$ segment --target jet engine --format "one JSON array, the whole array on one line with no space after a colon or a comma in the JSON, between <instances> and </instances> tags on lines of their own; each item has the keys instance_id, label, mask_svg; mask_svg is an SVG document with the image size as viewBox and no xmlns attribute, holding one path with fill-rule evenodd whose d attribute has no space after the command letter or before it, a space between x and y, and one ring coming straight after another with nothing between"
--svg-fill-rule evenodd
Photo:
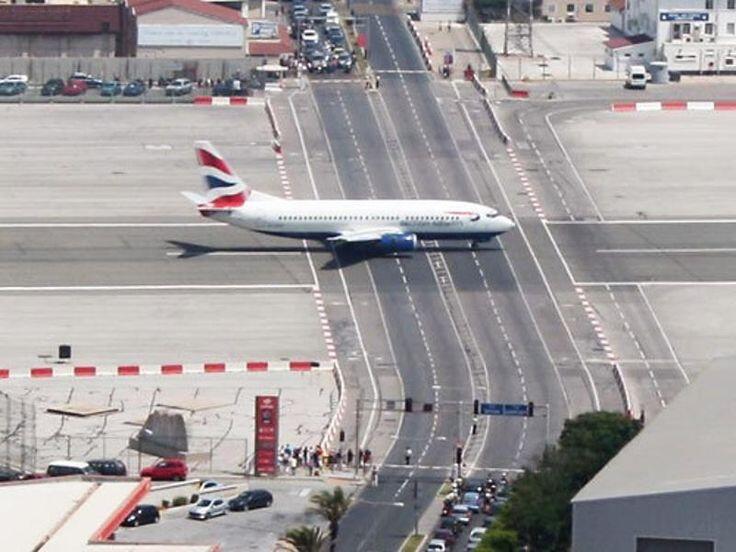
<instances>
[{"instance_id":1,"label":"jet engine","mask_svg":"<svg viewBox=\"0 0 736 552\"><path fill-rule=\"evenodd\" d=\"M418 242L416 234L411 233L392 233L382 235L379 242L379 246L382 250L391 252L410 251L416 250Z\"/></svg>"}]
</instances>

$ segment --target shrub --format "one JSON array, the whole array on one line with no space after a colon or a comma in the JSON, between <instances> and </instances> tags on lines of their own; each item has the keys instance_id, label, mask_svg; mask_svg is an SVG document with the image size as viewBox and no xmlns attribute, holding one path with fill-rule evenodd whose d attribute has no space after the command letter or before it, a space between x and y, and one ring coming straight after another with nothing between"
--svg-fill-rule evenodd
<instances>
[{"instance_id":1,"label":"shrub","mask_svg":"<svg viewBox=\"0 0 736 552\"><path fill-rule=\"evenodd\" d=\"M172 505L174 507L182 506L186 505L189 502L186 496L178 496L173 498Z\"/></svg>"}]
</instances>

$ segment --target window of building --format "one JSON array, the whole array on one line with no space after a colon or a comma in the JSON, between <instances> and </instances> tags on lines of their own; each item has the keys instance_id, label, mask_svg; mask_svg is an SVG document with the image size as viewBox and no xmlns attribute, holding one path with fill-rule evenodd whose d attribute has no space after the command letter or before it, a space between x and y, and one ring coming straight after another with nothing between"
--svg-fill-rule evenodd
<instances>
[{"instance_id":1,"label":"window of building","mask_svg":"<svg viewBox=\"0 0 736 552\"><path fill-rule=\"evenodd\" d=\"M713 8L713 4L714 4L713 0L705 0L705 9L712 10Z\"/></svg>"},{"instance_id":2,"label":"window of building","mask_svg":"<svg viewBox=\"0 0 736 552\"><path fill-rule=\"evenodd\" d=\"M736 23L731 22L726 24L726 34L732 35L736 34Z\"/></svg>"},{"instance_id":3,"label":"window of building","mask_svg":"<svg viewBox=\"0 0 736 552\"><path fill-rule=\"evenodd\" d=\"M604 8L606 13L610 12L611 10L611 5L607 3Z\"/></svg>"},{"instance_id":4,"label":"window of building","mask_svg":"<svg viewBox=\"0 0 736 552\"><path fill-rule=\"evenodd\" d=\"M551 4L549 5L548 6L548 13L555 13L556 4Z\"/></svg>"},{"instance_id":5,"label":"window of building","mask_svg":"<svg viewBox=\"0 0 736 552\"><path fill-rule=\"evenodd\" d=\"M706 23L704 28L704 32L706 35L710 35L714 34L714 24L712 23Z\"/></svg>"},{"instance_id":6,"label":"window of building","mask_svg":"<svg viewBox=\"0 0 736 552\"><path fill-rule=\"evenodd\" d=\"M727 9L732 9L730 10L736 9L736 0L727 0Z\"/></svg>"},{"instance_id":7,"label":"window of building","mask_svg":"<svg viewBox=\"0 0 736 552\"><path fill-rule=\"evenodd\" d=\"M592 4L586 4L585 7L585 12L588 13L593 13L594 9L594 5Z\"/></svg>"},{"instance_id":8,"label":"window of building","mask_svg":"<svg viewBox=\"0 0 736 552\"><path fill-rule=\"evenodd\" d=\"M567 13L574 13L575 11L575 4L569 3L571 4L567 4L566 8Z\"/></svg>"},{"instance_id":9,"label":"window of building","mask_svg":"<svg viewBox=\"0 0 736 552\"><path fill-rule=\"evenodd\" d=\"M726 58L725 61L725 65L729 66L733 66L734 64L734 59L732 58Z\"/></svg>"}]
</instances>

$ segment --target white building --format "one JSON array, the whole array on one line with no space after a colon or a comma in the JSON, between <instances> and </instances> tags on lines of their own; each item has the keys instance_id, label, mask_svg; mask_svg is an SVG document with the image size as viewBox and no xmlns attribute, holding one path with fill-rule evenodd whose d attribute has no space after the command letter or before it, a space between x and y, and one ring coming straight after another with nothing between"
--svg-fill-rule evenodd
<instances>
[{"instance_id":1,"label":"white building","mask_svg":"<svg viewBox=\"0 0 736 552\"><path fill-rule=\"evenodd\" d=\"M654 59L667 61L670 71L683 72L709 72L736 71L736 0L627 0L623 13L623 33L629 37L647 35L653 39L652 52Z\"/></svg>"}]
</instances>

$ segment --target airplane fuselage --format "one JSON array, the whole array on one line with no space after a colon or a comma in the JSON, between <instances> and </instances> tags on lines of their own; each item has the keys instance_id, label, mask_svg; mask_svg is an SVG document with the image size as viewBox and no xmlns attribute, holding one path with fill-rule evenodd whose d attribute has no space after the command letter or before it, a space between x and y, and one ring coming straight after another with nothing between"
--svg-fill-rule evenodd
<instances>
[{"instance_id":1,"label":"airplane fuselage","mask_svg":"<svg viewBox=\"0 0 736 552\"><path fill-rule=\"evenodd\" d=\"M479 241L487 241L513 227L512 222L489 207L474 203L437 200L301 200L285 201L251 201L239 208L227 211L201 209L203 215L224 222L258 232L281 236L310 239L326 239L348 233L377 230L384 233L413 234L420 239L457 239Z\"/></svg>"}]
</instances>

